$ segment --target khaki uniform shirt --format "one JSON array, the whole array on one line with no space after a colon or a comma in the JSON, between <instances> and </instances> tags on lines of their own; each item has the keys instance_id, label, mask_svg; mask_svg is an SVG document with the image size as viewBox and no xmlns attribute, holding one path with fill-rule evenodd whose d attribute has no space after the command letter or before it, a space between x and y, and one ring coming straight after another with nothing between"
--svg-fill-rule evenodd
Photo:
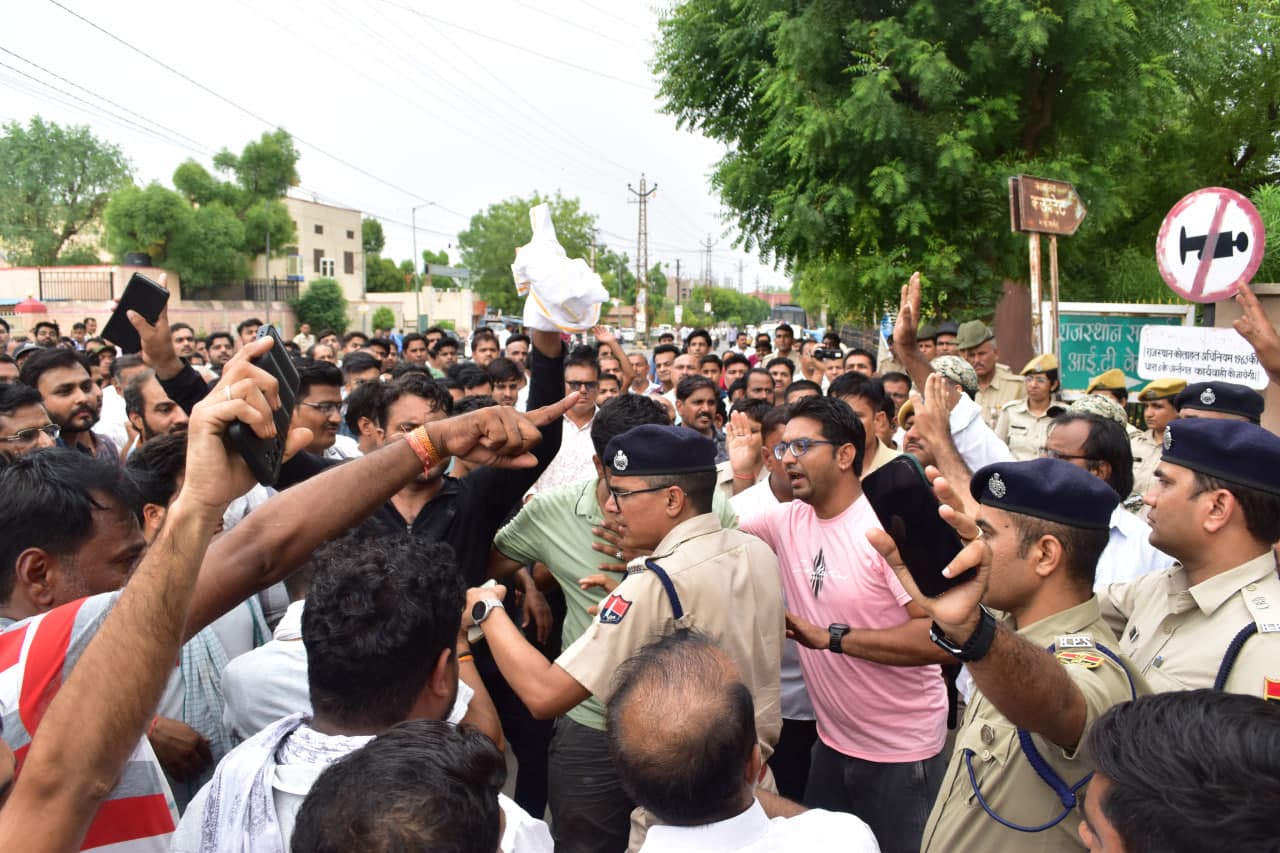
<instances>
[{"instance_id":1,"label":"khaki uniform shirt","mask_svg":"<svg viewBox=\"0 0 1280 853\"><path fill-rule=\"evenodd\" d=\"M619 666L649 642L685 627L697 630L713 641L735 662L754 700L757 733L765 760L770 756L781 732L780 673L785 630L783 597L776 555L759 539L735 529L725 529L716 515L707 513L677 524L660 542L651 558L669 574L685 613L677 623L671 603L657 575L645 568L645 557L630 562L626 579L600 605L598 616L581 637L560 655L556 662L601 701L607 702L613 691L613 678Z\"/></svg>"},{"instance_id":2,"label":"khaki uniform shirt","mask_svg":"<svg viewBox=\"0 0 1280 853\"><path fill-rule=\"evenodd\" d=\"M1134 488L1133 495L1142 496L1150 489L1154 476L1154 472L1162 457L1162 443L1156 439L1150 429L1129 434L1133 461Z\"/></svg>"},{"instance_id":3,"label":"khaki uniform shirt","mask_svg":"<svg viewBox=\"0 0 1280 853\"><path fill-rule=\"evenodd\" d=\"M1021 748L1016 727L978 691L967 708L944 779L924 832L922 851L980 851L984 853L1022 853L1026 851L1084 851L1077 833L1078 815L1069 815L1052 828L1036 834L1004 827L982 809L970 780L964 757L969 750L976 782L988 806L1005 820L1027 827L1042 826L1060 815L1064 807L1056 794L1037 774ZM1019 636L1042 649L1055 644L1057 658L1084 697L1087 709L1085 733L1101 714L1114 705L1151 692L1129 663L1133 684L1123 668L1095 648L1100 644L1115 653L1118 643L1102 617L1096 597L1019 630ZM1033 733L1034 746L1063 781L1072 787L1092 771L1091 760L1079 749L1068 751Z\"/></svg>"},{"instance_id":4,"label":"khaki uniform shirt","mask_svg":"<svg viewBox=\"0 0 1280 853\"><path fill-rule=\"evenodd\" d=\"M895 358L890 356L879 363L876 372L876 376L882 376L887 373L892 372L896 372L906 374L906 370L903 364Z\"/></svg>"},{"instance_id":5,"label":"khaki uniform shirt","mask_svg":"<svg viewBox=\"0 0 1280 853\"><path fill-rule=\"evenodd\" d=\"M869 459L864 456L862 472L859 479L864 479L869 475L903 453L886 445L882 441L878 441L875 456Z\"/></svg>"},{"instance_id":6,"label":"khaki uniform shirt","mask_svg":"<svg viewBox=\"0 0 1280 853\"><path fill-rule=\"evenodd\" d=\"M1031 413L1025 398L1003 404L995 428L996 435L1008 445L1015 460L1024 460L1038 458L1040 448L1044 446L1049 428L1056 414L1060 413L1066 409L1059 404L1051 402L1045 413L1038 416Z\"/></svg>"},{"instance_id":7,"label":"khaki uniform shirt","mask_svg":"<svg viewBox=\"0 0 1280 853\"><path fill-rule=\"evenodd\" d=\"M1105 618L1120 638L1121 648L1157 692L1212 687L1230 642L1247 624L1256 624L1258 633L1245 642L1225 686L1226 691L1280 700L1280 584L1274 552L1268 549L1263 555L1191 587L1181 563L1123 584L1114 584L1099 593Z\"/></svg>"},{"instance_id":8,"label":"khaki uniform shirt","mask_svg":"<svg viewBox=\"0 0 1280 853\"><path fill-rule=\"evenodd\" d=\"M997 364L991 383L985 388L980 388L975 398L981 409L983 419L993 430L996 426L1001 409L1005 403L1025 398L1025 386L1021 377L1013 374L1006 365Z\"/></svg>"}]
</instances>

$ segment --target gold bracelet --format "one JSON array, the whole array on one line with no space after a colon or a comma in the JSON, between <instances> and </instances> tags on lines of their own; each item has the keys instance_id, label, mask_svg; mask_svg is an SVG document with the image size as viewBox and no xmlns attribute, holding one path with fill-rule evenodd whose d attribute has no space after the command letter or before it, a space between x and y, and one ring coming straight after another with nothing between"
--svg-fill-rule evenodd
<instances>
[{"instance_id":1,"label":"gold bracelet","mask_svg":"<svg viewBox=\"0 0 1280 853\"><path fill-rule=\"evenodd\" d=\"M474 660L474 655L471 653L465 653L457 655L457 659L459 664Z\"/></svg>"}]
</instances>

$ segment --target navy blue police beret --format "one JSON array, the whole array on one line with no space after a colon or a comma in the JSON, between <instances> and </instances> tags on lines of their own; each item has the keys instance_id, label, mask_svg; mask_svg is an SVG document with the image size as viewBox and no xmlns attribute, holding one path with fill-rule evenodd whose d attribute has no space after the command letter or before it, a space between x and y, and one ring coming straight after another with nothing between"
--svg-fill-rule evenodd
<instances>
[{"instance_id":1,"label":"navy blue police beret","mask_svg":"<svg viewBox=\"0 0 1280 853\"><path fill-rule=\"evenodd\" d=\"M1274 494L1280 494L1280 437L1256 424L1235 420L1192 418L1174 420L1165 428L1163 460L1224 480Z\"/></svg>"},{"instance_id":2,"label":"navy blue police beret","mask_svg":"<svg viewBox=\"0 0 1280 853\"><path fill-rule=\"evenodd\" d=\"M1048 458L994 463L979 469L970 480L970 493L982 504L1010 512L1036 517L1074 527L1090 529L1109 529L1111 515L1119 501L1119 496L1105 481L1068 461Z\"/></svg>"},{"instance_id":3,"label":"navy blue police beret","mask_svg":"<svg viewBox=\"0 0 1280 853\"><path fill-rule=\"evenodd\" d=\"M1256 424L1260 421L1265 402L1261 394L1245 386L1219 382L1203 382L1189 385L1174 397L1174 407L1180 411L1187 409L1210 411L1241 416Z\"/></svg>"},{"instance_id":4,"label":"navy blue police beret","mask_svg":"<svg viewBox=\"0 0 1280 853\"><path fill-rule=\"evenodd\" d=\"M653 476L681 474L715 470L716 446L711 439L688 427L645 424L631 429L613 438L606 447L603 462L613 474L627 476Z\"/></svg>"}]
</instances>

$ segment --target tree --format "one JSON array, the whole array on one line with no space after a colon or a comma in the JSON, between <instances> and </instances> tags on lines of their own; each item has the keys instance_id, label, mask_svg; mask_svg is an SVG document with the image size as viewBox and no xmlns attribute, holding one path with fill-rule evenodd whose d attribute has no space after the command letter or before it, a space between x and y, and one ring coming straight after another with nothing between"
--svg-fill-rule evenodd
<instances>
[{"instance_id":1,"label":"tree","mask_svg":"<svg viewBox=\"0 0 1280 853\"><path fill-rule=\"evenodd\" d=\"M366 257L380 255L385 245L385 237L383 228L379 220L366 217L362 219L362 240L363 250Z\"/></svg>"},{"instance_id":2,"label":"tree","mask_svg":"<svg viewBox=\"0 0 1280 853\"><path fill-rule=\"evenodd\" d=\"M130 183L130 165L118 147L96 138L86 126L61 126L34 116L25 128L15 121L4 125L0 134L0 243L7 247L11 262L20 265L46 265L56 263L72 239L100 218L113 191Z\"/></svg>"},{"instance_id":3,"label":"tree","mask_svg":"<svg viewBox=\"0 0 1280 853\"><path fill-rule=\"evenodd\" d=\"M533 235L528 213L531 207L544 202L549 203L558 239L570 258L590 260L595 216L582 211L579 200L567 199L557 193L550 197L537 194L528 199L512 198L491 205L484 211L473 216L467 229L457 235L463 266L472 271L471 285L478 296L501 313L513 313L519 310L523 301L516 291L511 271L516 249L528 243ZM601 257L604 247L597 243L597 269L608 269Z\"/></svg>"},{"instance_id":4,"label":"tree","mask_svg":"<svg viewBox=\"0 0 1280 853\"><path fill-rule=\"evenodd\" d=\"M386 306L381 306L374 311L371 319L372 329L393 329L395 325L395 315L392 309Z\"/></svg>"},{"instance_id":5,"label":"tree","mask_svg":"<svg viewBox=\"0 0 1280 853\"><path fill-rule=\"evenodd\" d=\"M308 323L315 329L331 328L340 333L344 332L348 326L347 302L340 285L334 280L329 278L317 278L310 283L305 292L291 303L298 317L300 323Z\"/></svg>"},{"instance_id":6,"label":"tree","mask_svg":"<svg viewBox=\"0 0 1280 853\"><path fill-rule=\"evenodd\" d=\"M907 0L889 5L842 0L798 4L772 0L686 0L661 21L656 66L665 108L681 123L727 145L711 179L749 247L781 260L795 273L803 297L870 319L897 301L897 290L916 267L925 272L927 301L934 311L982 313L997 299L1003 277L1026 278L1026 240L1008 230L1006 178L1027 173L1074 182L1090 211L1079 233L1064 243L1061 259L1064 294L1105 287L1119 271L1132 276L1141 252L1147 275L1126 285L1140 293L1158 282L1151 254L1158 222L1177 197L1213 182L1248 192L1275 177L1280 140L1280 63L1276 63L1276 20L1265 4L1146 0L966 3L955 0Z\"/></svg>"},{"instance_id":7,"label":"tree","mask_svg":"<svg viewBox=\"0 0 1280 853\"><path fill-rule=\"evenodd\" d=\"M406 290L407 286L404 275L393 260L374 255L366 258L367 269L366 284L366 292L401 292Z\"/></svg>"}]
</instances>

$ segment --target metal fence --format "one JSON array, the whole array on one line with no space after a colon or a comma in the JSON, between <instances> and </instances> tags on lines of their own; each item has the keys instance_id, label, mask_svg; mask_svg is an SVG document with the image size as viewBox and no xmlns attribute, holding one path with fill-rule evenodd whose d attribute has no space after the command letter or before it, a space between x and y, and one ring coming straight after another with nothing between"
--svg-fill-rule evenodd
<instances>
[{"instance_id":1,"label":"metal fence","mask_svg":"<svg viewBox=\"0 0 1280 853\"><path fill-rule=\"evenodd\" d=\"M113 297L114 270L92 270L61 268L40 268L38 272L39 288L39 299L43 302L66 301L110 301Z\"/></svg>"},{"instance_id":2,"label":"metal fence","mask_svg":"<svg viewBox=\"0 0 1280 853\"><path fill-rule=\"evenodd\" d=\"M299 282L280 278L270 279L251 279L197 283L180 282L180 291L183 299L194 300L239 301L261 302L280 301L286 302L296 298L299 294Z\"/></svg>"}]
</instances>

